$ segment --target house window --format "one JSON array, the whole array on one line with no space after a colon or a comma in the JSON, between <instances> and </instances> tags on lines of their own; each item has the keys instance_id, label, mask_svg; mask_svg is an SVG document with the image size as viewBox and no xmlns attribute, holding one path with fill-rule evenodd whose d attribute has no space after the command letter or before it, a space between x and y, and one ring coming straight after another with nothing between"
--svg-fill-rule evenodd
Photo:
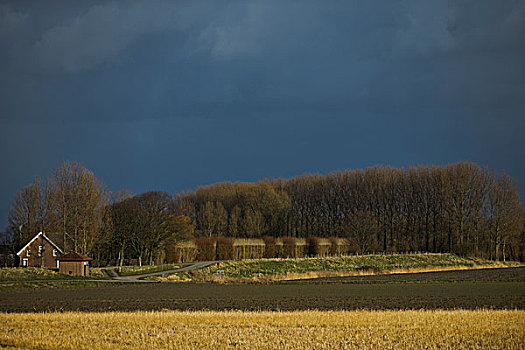
<instances>
[{"instance_id":1,"label":"house window","mask_svg":"<svg viewBox=\"0 0 525 350\"><path fill-rule=\"evenodd\" d=\"M53 256L56 257L57 255L57 250L55 249L53 249Z\"/></svg>"},{"instance_id":2,"label":"house window","mask_svg":"<svg viewBox=\"0 0 525 350\"><path fill-rule=\"evenodd\" d=\"M29 248L26 252L26 256L29 257L31 255L31 251Z\"/></svg>"},{"instance_id":3,"label":"house window","mask_svg":"<svg viewBox=\"0 0 525 350\"><path fill-rule=\"evenodd\" d=\"M43 246L41 245L39 245L38 250L38 255L41 256L43 250Z\"/></svg>"},{"instance_id":4,"label":"house window","mask_svg":"<svg viewBox=\"0 0 525 350\"><path fill-rule=\"evenodd\" d=\"M23 267L27 267L28 265L28 260L27 258L23 258L22 261L22 265Z\"/></svg>"}]
</instances>

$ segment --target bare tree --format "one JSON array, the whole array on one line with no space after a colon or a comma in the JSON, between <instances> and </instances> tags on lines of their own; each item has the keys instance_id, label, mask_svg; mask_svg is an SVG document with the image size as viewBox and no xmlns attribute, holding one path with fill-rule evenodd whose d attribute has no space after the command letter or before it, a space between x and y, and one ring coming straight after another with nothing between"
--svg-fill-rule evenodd
<instances>
[{"instance_id":1,"label":"bare tree","mask_svg":"<svg viewBox=\"0 0 525 350\"><path fill-rule=\"evenodd\" d=\"M54 180L57 208L57 215L64 238L64 246L66 250L72 250L81 252L83 254L89 254L97 238L97 234L101 231L102 226L103 210L108 201L102 182L96 178L95 174L77 162L73 163L65 162L55 171ZM69 235L73 241L73 248L67 245L66 235Z\"/></svg>"},{"instance_id":2,"label":"bare tree","mask_svg":"<svg viewBox=\"0 0 525 350\"><path fill-rule=\"evenodd\" d=\"M8 225L7 230L11 235L13 237L15 249L18 249L41 230L42 224L41 220L42 216L43 199L41 190L37 183L32 183L21 190L16 194L12 203L10 211L8 215Z\"/></svg>"},{"instance_id":3,"label":"bare tree","mask_svg":"<svg viewBox=\"0 0 525 350\"><path fill-rule=\"evenodd\" d=\"M376 239L378 230L379 230L377 220L372 213L365 211L358 211L348 216L343 225L343 231L344 237L355 240L359 246L361 252L367 252L374 251L378 248Z\"/></svg>"}]
</instances>

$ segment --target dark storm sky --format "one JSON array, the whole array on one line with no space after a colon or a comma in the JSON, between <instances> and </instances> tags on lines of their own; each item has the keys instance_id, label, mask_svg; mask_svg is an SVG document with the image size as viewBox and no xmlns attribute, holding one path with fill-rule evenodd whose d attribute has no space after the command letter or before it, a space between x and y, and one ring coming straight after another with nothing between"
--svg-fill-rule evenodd
<instances>
[{"instance_id":1,"label":"dark storm sky","mask_svg":"<svg viewBox=\"0 0 525 350\"><path fill-rule=\"evenodd\" d=\"M81 161L113 190L130 189L138 193L154 189L172 192L225 180L253 181L266 177L288 177L306 172L320 172L382 164L398 165L439 164L468 160L509 172L517 180L522 190L525 183L525 1L262 1L148 1L94 2L62 1L0 2L0 230L5 226L10 203L15 193L37 176L46 177L64 160Z\"/></svg>"}]
</instances>

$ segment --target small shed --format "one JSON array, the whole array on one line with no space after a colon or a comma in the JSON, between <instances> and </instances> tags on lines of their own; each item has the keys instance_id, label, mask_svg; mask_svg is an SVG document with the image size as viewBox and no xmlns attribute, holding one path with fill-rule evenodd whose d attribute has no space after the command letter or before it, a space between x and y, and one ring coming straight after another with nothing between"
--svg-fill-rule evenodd
<instances>
[{"instance_id":1,"label":"small shed","mask_svg":"<svg viewBox=\"0 0 525 350\"><path fill-rule=\"evenodd\" d=\"M75 252L71 252L73 253L68 253L58 258L59 272L61 273L73 275L88 276L89 274L89 264L92 259Z\"/></svg>"}]
</instances>

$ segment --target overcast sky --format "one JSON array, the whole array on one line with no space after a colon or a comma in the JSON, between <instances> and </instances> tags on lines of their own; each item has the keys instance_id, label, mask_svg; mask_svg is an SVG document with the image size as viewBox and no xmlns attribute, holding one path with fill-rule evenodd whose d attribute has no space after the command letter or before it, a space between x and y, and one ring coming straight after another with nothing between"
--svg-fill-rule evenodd
<instances>
[{"instance_id":1,"label":"overcast sky","mask_svg":"<svg viewBox=\"0 0 525 350\"><path fill-rule=\"evenodd\" d=\"M47 177L63 160L81 161L113 190L130 189L137 193L155 189L173 192L221 181L255 181L259 179L382 164L397 166L450 163L466 159L507 172L518 181L523 196L525 181L525 1L267 1L124 1L120 2L38 1L0 1L0 230L5 227L12 196L36 177Z\"/></svg>"}]
</instances>

